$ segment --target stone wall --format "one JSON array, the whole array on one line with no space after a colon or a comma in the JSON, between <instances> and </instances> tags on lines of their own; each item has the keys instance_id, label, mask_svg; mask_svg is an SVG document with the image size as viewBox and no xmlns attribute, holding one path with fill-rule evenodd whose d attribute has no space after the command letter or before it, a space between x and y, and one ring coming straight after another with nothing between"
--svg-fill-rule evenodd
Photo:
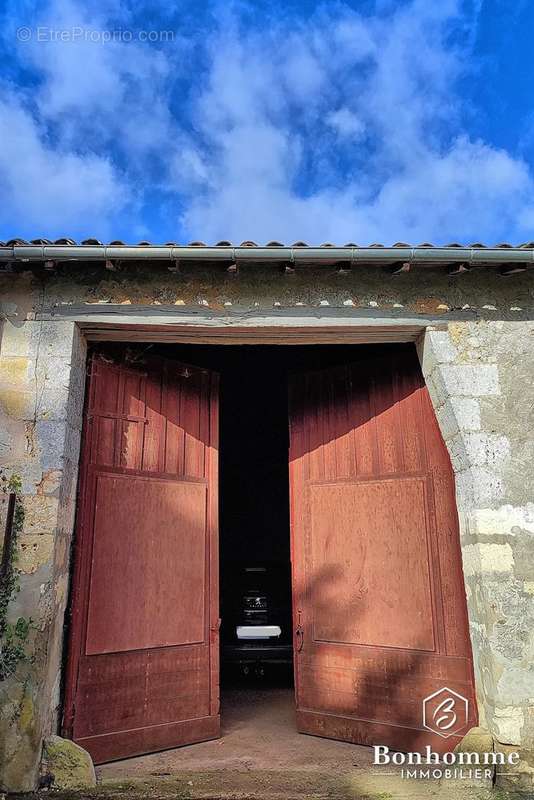
<instances>
[{"instance_id":1,"label":"stone wall","mask_svg":"<svg viewBox=\"0 0 534 800\"><path fill-rule=\"evenodd\" d=\"M33 625L28 648L32 663L20 663L15 677L0 684L0 787L16 790L35 789L41 752L42 737L56 730L59 710L63 626L68 588L70 545L73 523L85 374L85 344L74 324L69 322L49 323L28 319L29 312L24 317L3 322L0 347L0 468L4 475L16 475L21 478L24 527L18 542L17 567L20 572L20 591L9 607L9 617L13 622L20 616L31 617ZM19 308L29 301L23 297Z\"/></svg>"},{"instance_id":2,"label":"stone wall","mask_svg":"<svg viewBox=\"0 0 534 800\"><path fill-rule=\"evenodd\" d=\"M19 543L20 592L9 611L12 618L31 615L35 624L31 645L33 663L20 666L17 679L1 683L0 754L0 787L22 790L35 787L42 737L58 731L63 627L66 606L85 373L85 344L76 324L81 312L106 306L125 311L129 305L148 320L163 304L186 323L197 308L220 314L281 308L312 308L317 325L328 325L327 311L393 313L402 323L403 315L430 314L447 319L445 330L429 328L418 344L422 366L454 467L480 716L498 742L534 750L534 439L533 429L534 380L534 294L527 273L505 281L494 273L469 275L453 280L437 270L385 279L376 269L340 276L327 269L286 276L260 268L234 278L196 268L195 274L171 275L164 267L115 275L93 265L86 273L77 266L54 275L21 274L0 278L0 307L4 316L0 345L0 468L6 474L19 474L23 482L24 530Z\"/></svg>"},{"instance_id":3,"label":"stone wall","mask_svg":"<svg viewBox=\"0 0 534 800\"><path fill-rule=\"evenodd\" d=\"M534 746L534 322L514 322L449 323L447 332L427 330L419 345L422 367L454 468L464 567L481 723L489 729L497 743L518 746L528 755Z\"/></svg>"},{"instance_id":4,"label":"stone wall","mask_svg":"<svg viewBox=\"0 0 534 800\"><path fill-rule=\"evenodd\" d=\"M180 273L171 273L164 263L127 264L117 272L110 271L95 263L60 265L55 272L38 275L32 281L40 311L57 315L79 311L79 305L94 311L99 307L117 307L124 312L144 306L169 307L175 311L200 308L224 313L281 309L312 309L317 308L364 309L378 313L438 315L456 314L467 319L475 316L492 320L533 318L534 310L533 274L527 271L508 278L501 277L496 269L474 269L460 276L450 277L445 268L427 267L392 276L387 268L362 266L343 273L332 266L305 265L286 275L277 266L256 264L240 266L238 274L228 274L224 265L181 264Z\"/></svg>"}]
</instances>

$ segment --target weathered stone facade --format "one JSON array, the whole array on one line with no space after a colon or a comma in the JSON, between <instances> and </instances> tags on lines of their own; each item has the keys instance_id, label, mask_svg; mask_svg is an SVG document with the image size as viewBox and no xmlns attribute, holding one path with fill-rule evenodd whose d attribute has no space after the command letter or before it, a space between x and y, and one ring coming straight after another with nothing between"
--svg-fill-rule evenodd
<instances>
[{"instance_id":1,"label":"weathered stone facade","mask_svg":"<svg viewBox=\"0 0 534 800\"><path fill-rule=\"evenodd\" d=\"M1 699L0 737L2 765L0 783L9 788L27 790L35 788L41 754L42 735L56 730L60 697L63 626L69 583L70 544L72 535L85 375L85 343L76 326L69 322L50 324L29 319L15 319L3 326L0 357L0 447L2 472L21 477L24 528L18 543L17 568L20 572L20 590L8 610L11 621L23 616L32 620L32 630L28 647L31 663L20 665L16 677L0 685Z\"/></svg>"},{"instance_id":2,"label":"weathered stone facade","mask_svg":"<svg viewBox=\"0 0 534 800\"><path fill-rule=\"evenodd\" d=\"M526 751L534 751L534 429L533 417L534 401L534 322L513 323L500 322L451 323L446 332L428 330L419 346L423 370L455 471L464 568L481 724L487 727L498 744L515 745Z\"/></svg>"},{"instance_id":3,"label":"weathered stone facade","mask_svg":"<svg viewBox=\"0 0 534 800\"><path fill-rule=\"evenodd\" d=\"M25 518L17 565L21 576L21 590L10 608L10 617L31 616L34 622L31 640L32 661L20 666L16 678L0 684L2 694L0 787L29 790L36 785L43 738L58 733L64 619L67 597L85 376L85 328L89 320L112 321L117 329L134 324L198 324L199 316L226 331L238 324L254 325L255 315L268 314L273 323L312 326L382 324L396 327L402 340L405 326L420 328L418 347L424 373L456 474L464 566L481 726L488 728L496 742L534 752L534 367L534 292L527 272L506 281L490 270L453 279L435 269L387 279L375 269L362 269L343 276L327 269L304 271L288 277L257 267L236 277L208 270L172 275L163 267L135 269L116 275L94 266L82 273L78 265L44 277L28 273L4 276L0 282L3 322L0 350L0 469L22 478Z\"/></svg>"}]
</instances>

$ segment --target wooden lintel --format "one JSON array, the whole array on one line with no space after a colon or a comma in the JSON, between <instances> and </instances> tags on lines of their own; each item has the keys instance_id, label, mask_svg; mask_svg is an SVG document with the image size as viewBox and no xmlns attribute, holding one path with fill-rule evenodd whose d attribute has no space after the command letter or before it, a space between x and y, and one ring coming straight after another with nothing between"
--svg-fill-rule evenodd
<instances>
[{"instance_id":1,"label":"wooden lintel","mask_svg":"<svg viewBox=\"0 0 534 800\"><path fill-rule=\"evenodd\" d=\"M247 344L276 344L289 346L299 344L363 344L416 341L426 326L424 321L414 320L400 321L392 319L357 321L351 325L348 319L343 320L344 324L330 326L325 319L320 325L303 326L292 324L277 325L274 318L271 323L257 327L245 325L227 326L174 324L168 325L149 325L141 323L124 326L102 322L87 321L79 326L89 341L113 341L214 344L236 345ZM440 321L431 324L438 329L444 329L447 324Z\"/></svg>"}]
</instances>

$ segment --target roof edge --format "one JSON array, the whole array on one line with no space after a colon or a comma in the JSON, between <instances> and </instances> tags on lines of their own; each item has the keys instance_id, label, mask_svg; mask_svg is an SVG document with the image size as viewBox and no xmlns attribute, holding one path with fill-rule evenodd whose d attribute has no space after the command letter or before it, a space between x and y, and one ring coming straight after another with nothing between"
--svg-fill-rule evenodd
<instances>
[{"instance_id":1,"label":"roof edge","mask_svg":"<svg viewBox=\"0 0 534 800\"><path fill-rule=\"evenodd\" d=\"M312 246L214 246L194 245L184 246L134 245L44 245L16 245L0 246L0 261L8 262L79 261L121 261L134 260L201 261L315 263L340 261L355 264L362 262L393 263L397 262L420 263L435 263L498 264L515 262L534 263L534 247L494 247L428 246L412 247L396 246L390 247Z\"/></svg>"}]
</instances>

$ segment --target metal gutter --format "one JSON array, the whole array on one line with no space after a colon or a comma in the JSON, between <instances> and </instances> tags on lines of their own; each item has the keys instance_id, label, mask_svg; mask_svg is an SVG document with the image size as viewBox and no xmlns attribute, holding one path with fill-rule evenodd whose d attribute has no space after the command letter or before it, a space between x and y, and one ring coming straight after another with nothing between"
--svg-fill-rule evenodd
<instances>
[{"instance_id":1,"label":"metal gutter","mask_svg":"<svg viewBox=\"0 0 534 800\"><path fill-rule=\"evenodd\" d=\"M468 265L517 263L534 264L534 248L490 247L474 248L462 247L254 247L208 246L159 246L155 245L121 246L75 245L15 245L0 247L0 262L87 261L119 261L138 260L256 262L317 263L326 262L371 263L375 262L383 264L399 262L416 263L464 263Z\"/></svg>"}]
</instances>

